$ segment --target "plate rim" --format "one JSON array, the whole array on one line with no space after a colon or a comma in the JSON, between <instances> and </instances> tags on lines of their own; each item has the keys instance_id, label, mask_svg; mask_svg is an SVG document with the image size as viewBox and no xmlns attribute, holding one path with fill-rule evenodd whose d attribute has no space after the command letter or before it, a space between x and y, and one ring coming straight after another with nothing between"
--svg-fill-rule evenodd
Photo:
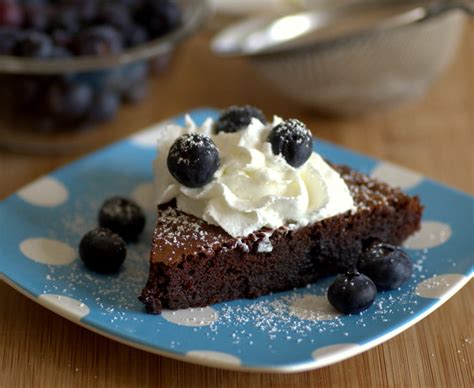
<instances>
[{"instance_id":1,"label":"plate rim","mask_svg":"<svg viewBox=\"0 0 474 388\"><path fill-rule=\"evenodd\" d=\"M214 368L243 372L266 373L277 373L281 374L290 373L296 373L319 369L343 361L372 349L381 344L397 336L422 320L432 313L453 297L457 293L474 277L472 272L470 275L466 275L445 293L441 298L437 298L437 302L430 306L412 319L392 330L362 345L339 351L331 356L322 358L321 362L313 358L313 360L290 365L270 366L263 367L259 366L254 367L240 364L235 364L215 359L208 359L204 357L191 357L170 352L160 348L148 346L137 342L133 342L97 328L84 322L80 319L78 320L66 313L67 309L55 306L46 299L38 298L33 295L10 279L5 274L0 274L0 279L15 290L29 299L57 315L69 321L106 338L145 352L164 357L168 357L179 361Z\"/></svg>"}]
</instances>

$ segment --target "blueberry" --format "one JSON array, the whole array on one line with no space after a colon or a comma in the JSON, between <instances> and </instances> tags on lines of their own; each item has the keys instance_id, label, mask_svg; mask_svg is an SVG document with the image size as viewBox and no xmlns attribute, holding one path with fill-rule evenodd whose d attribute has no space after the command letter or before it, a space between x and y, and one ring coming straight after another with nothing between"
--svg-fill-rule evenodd
<instances>
[{"instance_id":1,"label":"blueberry","mask_svg":"<svg viewBox=\"0 0 474 388\"><path fill-rule=\"evenodd\" d=\"M149 33L152 38L160 37L174 29L182 23L182 14L181 9L175 2L167 0L146 0L137 13L137 21L141 24L147 27Z\"/></svg>"},{"instance_id":2,"label":"blueberry","mask_svg":"<svg viewBox=\"0 0 474 388\"><path fill-rule=\"evenodd\" d=\"M44 33L39 32L35 31L28 31L20 38L15 46L14 51L15 55L26 57L43 58L47 58L51 56L53 49L53 45L51 40L49 36Z\"/></svg>"},{"instance_id":3,"label":"blueberry","mask_svg":"<svg viewBox=\"0 0 474 388\"><path fill-rule=\"evenodd\" d=\"M93 271L100 273L113 273L118 271L125 259L127 251L123 239L118 235L106 228L99 227L90 231L84 235L79 244L79 254L86 267Z\"/></svg>"},{"instance_id":4,"label":"blueberry","mask_svg":"<svg viewBox=\"0 0 474 388\"><path fill-rule=\"evenodd\" d=\"M216 133L222 132L226 132L231 133L236 132L246 127L250 124L252 118L256 118L263 123L266 124L267 121L262 111L258 108L251 106L247 105L245 106L232 106L222 112L216 124Z\"/></svg>"},{"instance_id":5,"label":"blueberry","mask_svg":"<svg viewBox=\"0 0 474 388\"><path fill-rule=\"evenodd\" d=\"M24 13L24 20L23 24L26 28L40 31L44 31L48 25L49 19L49 15L47 7L40 1L30 1L25 4L23 9Z\"/></svg>"},{"instance_id":6,"label":"blueberry","mask_svg":"<svg viewBox=\"0 0 474 388\"><path fill-rule=\"evenodd\" d=\"M357 272L348 272L345 274L339 275L336 279L330 286L327 293L327 296L330 303L335 309L345 314L355 314L367 309L372 305L376 297L377 289L373 281L366 276Z\"/></svg>"},{"instance_id":7,"label":"blueberry","mask_svg":"<svg viewBox=\"0 0 474 388\"><path fill-rule=\"evenodd\" d=\"M188 187L194 188L203 186L211 181L220 164L218 149L212 140L207 136L195 133L191 133L182 135L174 142L169 151L167 159L167 166L172 176L179 182Z\"/></svg>"},{"instance_id":8,"label":"blueberry","mask_svg":"<svg viewBox=\"0 0 474 388\"><path fill-rule=\"evenodd\" d=\"M54 11L51 16L51 19L49 23L48 30L52 31L55 30L60 30L68 32L74 34L79 31L81 26L77 8L71 5L64 5L54 9Z\"/></svg>"},{"instance_id":9,"label":"blueberry","mask_svg":"<svg viewBox=\"0 0 474 388\"><path fill-rule=\"evenodd\" d=\"M125 35L125 41L127 46L132 47L145 43L149 38L147 30L141 26L136 24L131 24L127 29Z\"/></svg>"},{"instance_id":10,"label":"blueberry","mask_svg":"<svg viewBox=\"0 0 474 388\"><path fill-rule=\"evenodd\" d=\"M109 229L121 236L126 241L135 241L143 230L145 223L145 217L141 208L134 202L126 198L118 197L112 197L104 202L99 212L99 225Z\"/></svg>"},{"instance_id":11,"label":"blueberry","mask_svg":"<svg viewBox=\"0 0 474 388\"><path fill-rule=\"evenodd\" d=\"M56 29L51 31L50 35L54 45L64 48L68 48L70 46L74 39L75 34L69 31L61 29Z\"/></svg>"},{"instance_id":12,"label":"blueberry","mask_svg":"<svg viewBox=\"0 0 474 388\"><path fill-rule=\"evenodd\" d=\"M123 32L127 31L132 23L131 15L129 9L125 6L119 3L114 2L110 2L103 5L100 9L96 19L97 24L110 25Z\"/></svg>"},{"instance_id":13,"label":"blueberry","mask_svg":"<svg viewBox=\"0 0 474 388\"><path fill-rule=\"evenodd\" d=\"M123 49L123 39L120 33L114 28L110 26L93 26L80 32L77 38L75 46L78 55L97 55L101 56L120 53Z\"/></svg>"},{"instance_id":14,"label":"blueberry","mask_svg":"<svg viewBox=\"0 0 474 388\"><path fill-rule=\"evenodd\" d=\"M304 164L308 160L312 153L313 142L311 134L308 128L301 122L295 119L290 119L281 123L272 129L267 140L271 143L273 153L276 155L282 155L289 165L297 168Z\"/></svg>"},{"instance_id":15,"label":"blueberry","mask_svg":"<svg viewBox=\"0 0 474 388\"><path fill-rule=\"evenodd\" d=\"M69 120L73 120L80 119L89 109L91 105L93 97L93 92L90 86L82 83L72 82L59 82L51 84L47 96L47 105L51 114L59 116Z\"/></svg>"},{"instance_id":16,"label":"blueberry","mask_svg":"<svg viewBox=\"0 0 474 388\"><path fill-rule=\"evenodd\" d=\"M138 62L136 63L130 64L108 70L107 75L104 79L104 87L120 94L122 97L131 91L134 85L138 82L145 81L148 71L148 64L145 62Z\"/></svg>"},{"instance_id":17,"label":"blueberry","mask_svg":"<svg viewBox=\"0 0 474 388\"><path fill-rule=\"evenodd\" d=\"M17 0L0 0L0 27L12 27L17 28L21 26L23 22L23 14L21 6Z\"/></svg>"},{"instance_id":18,"label":"blueberry","mask_svg":"<svg viewBox=\"0 0 474 388\"><path fill-rule=\"evenodd\" d=\"M80 1L80 5L77 9L81 23L84 25L91 25L97 17L99 11L98 2L97 0L78 0L79 3Z\"/></svg>"},{"instance_id":19,"label":"blueberry","mask_svg":"<svg viewBox=\"0 0 474 388\"><path fill-rule=\"evenodd\" d=\"M111 92L107 91L102 91L94 97L88 116L89 119L95 122L107 121L113 118L116 114L119 108L120 100L116 93Z\"/></svg>"},{"instance_id":20,"label":"blueberry","mask_svg":"<svg viewBox=\"0 0 474 388\"><path fill-rule=\"evenodd\" d=\"M398 247L383 243L378 243L373 245L368 249L362 253L358 260L357 265L358 270L371 278L376 285L378 289L383 290L396 289L411 276L413 269L413 265L407 253Z\"/></svg>"}]
</instances>

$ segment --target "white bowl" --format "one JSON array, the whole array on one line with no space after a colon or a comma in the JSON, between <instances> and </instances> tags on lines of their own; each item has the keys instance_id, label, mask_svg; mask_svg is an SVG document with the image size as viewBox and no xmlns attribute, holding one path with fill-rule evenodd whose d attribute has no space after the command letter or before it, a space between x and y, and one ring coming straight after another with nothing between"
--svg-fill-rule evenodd
<instances>
[{"instance_id":1,"label":"white bowl","mask_svg":"<svg viewBox=\"0 0 474 388\"><path fill-rule=\"evenodd\" d=\"M349 115L367 113L411 100L422 95L437 76L446 68L453 58L457 50L465 22L465 16L460 11L451 11L442 15L421 22L390 30L357 36L325 44L321 44L290 51L251 57L259 72L280 91L293 99L324 113L336 115Z\"/></svg>"}]
</instances>

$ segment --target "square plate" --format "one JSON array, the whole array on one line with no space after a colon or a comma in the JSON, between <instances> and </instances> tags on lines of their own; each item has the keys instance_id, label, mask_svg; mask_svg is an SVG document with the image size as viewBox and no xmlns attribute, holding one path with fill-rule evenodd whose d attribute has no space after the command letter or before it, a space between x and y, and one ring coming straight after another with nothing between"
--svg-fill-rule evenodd
<instances>
[{"instance_id":1,"label":"square plate","mask_svg":"<svg viewBox=\"0 0 474 388\"><path fill-rule=\"evenodd\" d=\"M41 305L91 330L128 345L162 355L200 364L228 369L283 372L299 371L321 367L344 359L380 344L414 324L438 307L468 282L473 273L473 246L472 231L474 204L472 197L436 183L413 172L386 162L377 161L319 140L314 141L317 151L333 162L344 164L403 188L410 194L418 194L426 207L421 230L404 244L415 263L414 275L399 290L379 293L374 305L359 315L341 316L328 305L325 293L333 278L326 278L304 288L261 297L254 300L238 300L206 307L176 311L165 311L160 315L147 315L137 297L147 280L149 247L156 214L152 202L152 161L156 155L156 140L161 124L83 158L26 186L0 204L0 276L9 284ZM128 258L119 274L107 276L89 272L78 258L77 247L82 236L97 223L97 212L104 199L114 195L131 196L147 210L147 227L139 242L128 246ZM217 117L217 110L202 109L191 112L192 118L199 124L208 116ZM183 116L172 120L183 124Z\"/></svg>"}]
</instances>

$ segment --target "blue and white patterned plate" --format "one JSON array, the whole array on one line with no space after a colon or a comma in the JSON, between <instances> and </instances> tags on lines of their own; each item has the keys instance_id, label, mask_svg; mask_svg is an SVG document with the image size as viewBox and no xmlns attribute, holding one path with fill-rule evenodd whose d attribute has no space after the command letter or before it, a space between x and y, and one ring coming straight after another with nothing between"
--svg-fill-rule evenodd
<instances>
[{"instance_id":1,"label":"blue and white patterned plate","mask_svg":"<svg viewBox=\"0 0 474 388\"><path fill-rule=\"evenodd\" d=\"M404 244L415 262L415 271L411 279L398 290L379 294L375 304L365 312L352 316L341 316L328 305L325 292L332 279L325 279L305 288L262 297L255 300L239 300L207 307L170 312L166 311L160 316L147 315L137 298L147 279L149 246L155 215L151 198L151 162L155 156L157 126L88 156L26 186L0 204L0 275L7 283L47 308L89 329L118 341L144 350L190 362L229 369L290 372L322 367L360 353L396 335L432 312L468 282L473 273L473 245L472 232L474 204L473 198L424 178L420 175L388 163L374 160L317 140L314 145L320 153L334 162L347 164L358 170L402 187L411 194L418 194L426 207L421 231ZM131 246L123 269L118 275L104 276L87 271L78 258L76 247L84 233L95 226L98 209L104 199L117 194L135 198L148 212L147 228L140 242ZM191 114L198 123L217 112L212 110L197 110Z\"/></svg>"}]
</instances>

